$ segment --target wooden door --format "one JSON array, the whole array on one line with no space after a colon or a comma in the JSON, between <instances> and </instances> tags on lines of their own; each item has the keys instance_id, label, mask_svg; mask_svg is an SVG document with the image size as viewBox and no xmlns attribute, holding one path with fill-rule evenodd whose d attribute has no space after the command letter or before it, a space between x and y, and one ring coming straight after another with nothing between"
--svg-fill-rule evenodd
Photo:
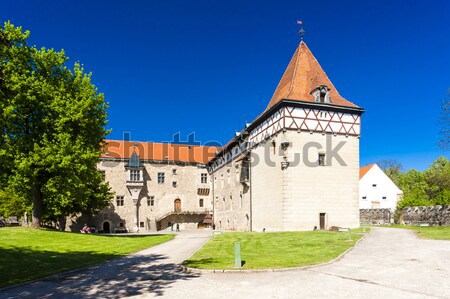
<instances>
[{"instance_id":1,"label":"wooden door","mask_svg":"<svg viewBox=\"0 0 450 299\"><path fill-rule=\"evenodd\" d=\"M320 213L320 230L325 230L325 217L326 213Z\"/></svg>"},{"instance_id":2,"label":"wooden door","mask_svg":"<svg viewBox=\"0 0 450 299\"><path fill-rule=\"evenodd\" d=\"M181 210L181 201L180 199L176 199L174 202L174 208L175 212L180 212Z\"/></svg>"}]
</instances>

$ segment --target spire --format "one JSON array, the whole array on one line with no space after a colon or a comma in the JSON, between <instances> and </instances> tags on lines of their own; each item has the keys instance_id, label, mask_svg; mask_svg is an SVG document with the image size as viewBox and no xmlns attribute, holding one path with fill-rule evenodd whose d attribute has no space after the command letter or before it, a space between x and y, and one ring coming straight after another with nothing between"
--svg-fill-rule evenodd
<instances>
[{"instance_id":1,"label":"spire","mask_svg":"<svg viewBox=\"0 0 450 299\"><path fill-rule=\"evenodd\" d=\"M338 93L338 92L309 49L304 41L302 40L296 50L281 79L266 109L267 110L274 105L284 99L314 102L314 97L310 93L320 85L328 87L331 104L350 107L358 107L344 98Z\"/></svg>"}]
</instances>

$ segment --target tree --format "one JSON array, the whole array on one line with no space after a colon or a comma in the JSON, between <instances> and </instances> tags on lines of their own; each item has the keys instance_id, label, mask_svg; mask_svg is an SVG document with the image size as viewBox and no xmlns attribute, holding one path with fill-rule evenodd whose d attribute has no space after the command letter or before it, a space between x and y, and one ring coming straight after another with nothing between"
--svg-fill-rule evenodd
<instances>
[{"instance_id":1,"label":"tree","mask_svg":"<svg viewBox=\"0 0 450 299\"><path fill-rule=\"evenodd\" d=\"M392 160L388 159L386 160L381 160L377 162L376 163L392 181L398 186L400 178L400 176L402 172L402 167L401 163L395 160Z\"/></svg>"},{"instance_id":2,"label":"tree","mask_svg":"<svg viewBox=\"0 0 450 299\"><path fill-rule=\"evenodd\" d=\"M450 204L450 161L444 157L440 157L432 163L428 170L425 171L425 177L428 185L427 192L429 199L435 204Z\"/></svg>"},{"instance_id":3,"label":"tree","mask_svg":"<svg viewBox=\"0 0 450 299\"><path fill-rule=\"evenodd\" d=\"M32 224L36 227L40 226L44 218L57 218L60 222L60 229L64 228L66 216L78 213L93 213L107 205L112 195L109 190L108 184L102 181L102 177L96 168L105 136L109 132L105 129L107 104L103 96L91 82L91 74L86 74L82 66L77 62L71 71L66 65L68 59L63 50L59 52L49 49L28 46L26 41L30 33L7 22L0 31L0 78L1 82L0 95L0 113L2 132L0 143L0 161L5 162L5 171L9 173L7 183L20 196L31 199L32 207Z\"/></svg>"}]
</instances>

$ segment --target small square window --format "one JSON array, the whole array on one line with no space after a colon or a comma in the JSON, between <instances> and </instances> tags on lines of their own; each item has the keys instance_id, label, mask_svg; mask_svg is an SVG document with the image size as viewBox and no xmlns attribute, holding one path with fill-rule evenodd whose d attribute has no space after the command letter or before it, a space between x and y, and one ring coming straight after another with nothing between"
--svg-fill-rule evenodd
<instances>
[{"instance_id":1,"label":"small square window","mask_svg":"<svg viewBox=\"0 0 450 299\"><path fill-rule=\"evenodd\" d=\"M175 189L177 186L177 182L175 181L173 181L172 184Z\"/></svg>"},{"instance_id":2,"label":"small square window","mask_svg":"<svg viewBox=\"0 0 450 299\"><path fill-rule=\"evenodd\" d=\"M177 174L177 169L173 168L175 169L172 169L172 173L175 174Z\"/></svg>"},{"instance_id":3,"label":"small square window","mask_svg":"<svg viewBox=\"0 0 450 299\"><path fill-rule=\"evenodd\" d=\"M363 196L362 198L363 200L367 200L367 196Z\"/></svg>"},{"instance_id":4,"label":"small square window","mask_svg":"<svg viewBox=\"0 0 450 299\"><path fill-rule=\"evenodd\" d=\"M385 200L388 198L385 196L383 196L382 199Z\"/></svg>"},{"instance_id":5,"label":"small square window","mask_svg":"<svg viewBox=\"0 0 450 299\"><path fill-rule=\"evenodd\" d=\"M372 184L372 187L375 187L373 188L377 187L377 184Z\"/></svg>"},{"instance_id":6,"label":"small square window","mask_svg":"<svg viewBox=\"0 0 450 299\"><path fill-rule=\"evenodd\" d=\"M124 206L124 196L116 196L116 205L119 206Z\"/></svg>"},{"instance_id":7,"label":"small square window","mask_svg":"<svg viewBox=\"0 0 450 299\"><path fill-rule=\"evenodd\" d=\"M143 228L144 226L144 222L140 222L140 227Z\"/></svg>"},{"instance_id":8,"label":"small square window","mask_svg":"<svg viewBox=\"0 0 450 299\"><path fill-rule=\"evenodd\" d=\"M122 222L120 222L119 225L119 227L122 227L120 228L124 227L124 223Z\"/></svg>"}]
</instances>

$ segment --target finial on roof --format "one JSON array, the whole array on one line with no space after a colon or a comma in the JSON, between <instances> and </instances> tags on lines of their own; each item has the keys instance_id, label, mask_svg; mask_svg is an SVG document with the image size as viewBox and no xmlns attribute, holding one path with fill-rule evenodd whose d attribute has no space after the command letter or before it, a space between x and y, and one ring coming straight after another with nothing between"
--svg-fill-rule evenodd
<instances>
[{"instance_id":1,"label":"finial on roof","mask_svg":"<svg viewBox=\"0 0 450 299\"><path fill-rule=\"evenodd\" d=\"M299 31L300 32L298 32L301 39L302 42L306 31L304 30L303 26L302 26ZM297 21L297 25L302 25L302 21Z\"/></svg>"}]
</instances>

